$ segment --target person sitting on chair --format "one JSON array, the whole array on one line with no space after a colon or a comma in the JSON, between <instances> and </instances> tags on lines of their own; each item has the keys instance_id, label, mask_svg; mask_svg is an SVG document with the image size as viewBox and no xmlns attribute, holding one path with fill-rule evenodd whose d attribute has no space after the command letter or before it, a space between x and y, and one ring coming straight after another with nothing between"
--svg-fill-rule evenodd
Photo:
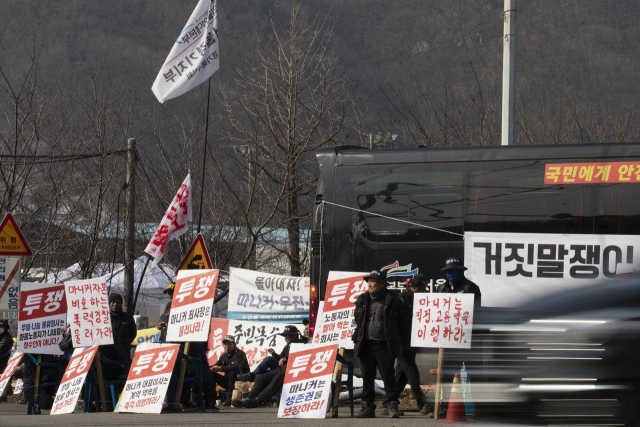
<instances>
[{"instance_id":1,"label":"person sitting on chair","mask_svg":"<svg viewBox=\"0 0 640 427\"><path fill-rule=\"evenodd\" d=\"M228 335L224 337L222 342L226 352L209 368L214 374L215 382L227 391L227 397L222 403L223 406L230 406L232 393L235 387L235 383L239 375L249 373L249 366L246 354L236 346L234 335Z\"/></svg>"},{"instance_id":2,"label":"person sitting on chair","mask_svg":"<svg viewBox=\"0 0 640 427\"><path fill-rule=\"evenodd\" d=\"M277 366L266 372L257 372L261 367L246 375L238 376L238 379L242 381L253 380L255 377L255 382L251 390L246 398L241 400L237 399L232 401L232 406L237 407L254 408L267 402L278 390L283 384L290 347L291 343L307 343L307 339L301 336L300 332L294 325L286 325L284 331L279 335L284 336L287 343L282 352L278 355L270 348L271 358L277 362ZM269 361L265 366L274 362ZM270 357L266 357L261 364ZM262 374L256 377L257 373Z\"/></svg>"}]
</instances>

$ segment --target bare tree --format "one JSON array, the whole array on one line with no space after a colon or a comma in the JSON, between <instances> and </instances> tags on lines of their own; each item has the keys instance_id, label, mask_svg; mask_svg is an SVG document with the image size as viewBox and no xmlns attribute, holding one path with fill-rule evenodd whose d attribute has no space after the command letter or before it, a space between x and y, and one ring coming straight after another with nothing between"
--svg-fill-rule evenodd
<instances>
[{"instance_id":1,"label":"bare tree","mask_svg":"<svg viewBox=\"0 0 640 427\"><path fill-rule=\"evenodd\" d=\"M297 276L302 273L303 258L300 249L301 225L310 215L312 202L308 196L313 192L316 179L316 165L312 154L318 148L330 144L339 145L355 115L347 89L347 75L339 68L337 55L333 41L333 32L327 18L311 18L302 12L300 4L294 0L289 9L288 19L282 24L272 12L271 17L271 33L268 38L260 41L253 56L247 59L247 70L239 70L232 89L222 91L222 100L229 125L223 138L238 149L233 171L218 162L221 180L232 196L233 209L240 210L253 250L260 238L281 227L287 230L287 245L270 244L275 251L288 258L291 275Z\"/></svg>"}]
</instances>

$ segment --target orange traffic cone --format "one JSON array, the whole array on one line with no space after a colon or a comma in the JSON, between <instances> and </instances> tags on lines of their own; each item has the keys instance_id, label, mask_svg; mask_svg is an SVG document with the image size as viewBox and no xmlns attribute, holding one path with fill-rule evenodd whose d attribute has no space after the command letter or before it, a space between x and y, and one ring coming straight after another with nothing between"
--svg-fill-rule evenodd
<instances>
[{"instance_id":1,"label":"orange traffic cone","mask_svg":"<svg viewBox=\"0 0 640 427\"><path fill-rule=\"evenodd\" d=\"M451 391L450 396L445 422L467 422L461 387L460 374L455 374Z\"/></svg>"}]
</instances>

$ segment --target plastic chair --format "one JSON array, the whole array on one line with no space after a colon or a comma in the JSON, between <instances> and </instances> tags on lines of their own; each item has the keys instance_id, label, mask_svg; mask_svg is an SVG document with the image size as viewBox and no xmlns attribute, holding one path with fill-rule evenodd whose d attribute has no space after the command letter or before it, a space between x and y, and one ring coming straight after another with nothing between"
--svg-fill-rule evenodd
<instances>
[{"instance_id":1,"label":"plastic chair","mask_svg":"<svg viewBox=\"0 0 640 427\"><path fill-rule=\"evenodd\" d=\"M337 354L336 360L342 364L342 365L347 367L347 380L343 384L347 386L349 394L349 400L351 417L354 417L354 409L353 386L353 362L348 360L341 355ZM340 391L336 388L337 384L332 380L332 392L336 396Z\"/></svg>"},{"instance_id":2,"label":"plastic chair","mask_svg":"<svg viewBox=\"0 0 640 427\"><path fill-rule=\"evenodd\" d=\"M94 390L97 390L98 384L96 369L92 366L86 378L84 392L84 400L85 404L84 409L85 412L91 412L92 410L91 404L92 404ZM117 403L119 394L117 390L122 388L126 382L126 378L104 379L103 377L103 383L106 391L110 397L112 405L115 409ZM121 367L121 363L108 358L101 354L100 355L101 364ZM95 397L96 407L100 407L100 402L99 397ZM101 408L102 411L106 411L108 408Z\"/></svg>"},{"instance_id":3,"label":"plastic chair","mask_svg":"<svg viewBox=\"0 0 640 427\"><path fill-rule=\"evenodd\" d=\"M33 372L30 372L34 381L33 387L35 387L36 374L38 366L40 367L40 373L42 376L44 368L55 368L58 372L58 380L42 381L38 383L38 396L33 395L27 402L27 415L36 415L41 413L40 408L40 391L45 387L55 386L57 390L64 373L65 366L57 362L50 362L38 360L37 356L30 354L25 354L23 359L25 363L25 368L31 370L33 367Z\"/></svg>"}]
</instances>

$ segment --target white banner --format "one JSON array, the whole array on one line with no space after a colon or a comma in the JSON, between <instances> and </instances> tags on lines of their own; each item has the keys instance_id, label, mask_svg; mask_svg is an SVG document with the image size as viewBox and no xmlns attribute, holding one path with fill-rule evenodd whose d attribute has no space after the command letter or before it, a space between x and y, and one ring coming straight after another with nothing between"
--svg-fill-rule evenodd
<instances>
[{"instance_id":1,"label":"white banner","mask_svg":"<svg viewBox=\"0 0 640 427\"><path fill-rule=\"evenodd\" d=\"M468 270L466 276L481 288L483 306L515 306L532 299L563 290L576 289L640 270L640 237L627 235L598 235L511 233L489 233L467 232L465 236L465 252L464 263Z\"/></svg>"},{"instance_id":2,"label":"white banner","mask_svg":"<svg viewBox=\"0 0 640 427\"><path fill-rule=\"evenodd\" d=\"M175 43L164 63L152 87L153 92L161 103L181 95L206 81L219 67L217 8L215 0L200 0Z\"/></svg>"},{"instance_id":3,"label":"white banner","mask_svg":"<svg viewBox=\"0 0 640 427\"><path fill-rule=\"evenodd\" d=\"M145 249L145 253L155 257L151 265L153 267L157 265L164 255L169 241L182 235L188 230L188 222L192 221L192 195L190 174L188 174L179 189L171 203L153 236Z\"/></svg>"},{"instance_id":4,"label":"white banner","mask_svg":"<svg viewBox=\"0 0 640 427\"><path fill-rule=\"evenodd\" d=\"M279 334L283 332L286 324L281 324L270 322L259 322L223 319L219 318L212 318L208 343L208 357L209 365L215 364L225 351L222 345L222 340L226 335L230 335L234 336L237 347L245 352L249 363L250 370L253 371L264 358L270 355L267 350L272 347L278 355L286 345L285 338Z\"/></svg>"},{"instance_id":5,"label":"white banner","mask_svg":"<svg viewBox=\"0 0 640 427\"><path fill-rule=\"evenodd\" d=\"M278 412L278 418L325 418L330 391L333 371L338 350L338 344L316 347L300 344L291 344Z\"/></svg>"},{"instance_id":6,"label":"white banner","mask_svg":"<svg viewBox=\"0 0 640 427\"><path fill-rule=\"evenodd\" d=\"M108 302L106 282L101 278L91 279L65 282L65 292L68 311L67 316L67 321L70 325L72 336L73 348L114 344L111 326L110 308Z\"/></svg>"},{"instance_id":7,"label":"white banner","mask_svg":"<svg viewBox=\"0 0 640 427\"><path fill-rule=\"evenodd\" d=\"M348 349L354 349L352 338L355 328L354 311L355 307L354 303L361 294L369 289L363 278L369 273L362 273L330 271L328 277L324 301L319 309L314 332L313 343L317 345L336 343L341 347Z\"/></svg>"},{"instance_id":8,"label":"white banner","mask_svg":"<svg viewBox=\"0 0 640 427\"><path fill-rule=\"evenodd\" d=\"M470 348L472 335L473 315L475 294L450 294L415 293L411 331L411 347L447 348Z\"/></svg>"},{"instance_id":9,"label":"white banner","mask_svg":"<svg viewBox=\"0 0 640 427\"><path fill-rule=\"evenodd\" d=\"M20 261L20 257L0 256L0 318L9 319L18 319L18 314L19 298L21 278Z\"/></svg>"},{"instance_id":10,"label":"white banner","mask_svg":"<svg viewBox=\"0 0 640 427\"><path fill-rule=\"evenodd\" d=\"M20 300L20 310L18 316L18 331L17 350L24 353L59 355L63 354L58 345L66 327L67 307L65 295L65 286L61 284L33 283L24 282L21 287Z\"/></svg>"},{"instance_id":11,"label":"white banner","mask_svg":"<svg viewBox=\"0 0 640 427\"><path fill-rule=\"evenodd\" d=\"M209 329L214 297L219 277L219 270L179 270L175 285L167 331L166 340L170 342L202 342L208 340Z\"/></svg>"},{"instance_id":12,"label":"white banner","mask_svg":"<svg viewBox=\"0 0 640 427\"><path fill-rule=\"evenodd\" d=\"M55 415L73 413L76 407L77 402L88 372L98 348L98 346L93 346L89 348L76 348L68 364L56 394L55 399L50 414Z\"/></svg>"},{"instance_id":13,"label":"white banner","mask_svg":"<svg viewBox=\"0 0 640 427\"><path fill-rule=\"evenodd\" d=\"M160 413L168 389L169 383L179 350L179 344L161 344L145 343L138 346L136 350L123 392L114 412L143 413Z\"/></svg>"},{"instance_id":14,"label":"white banner","mask_svg":"<svg viewBox=\"0 0 640 427\"><path fill-rule=\"evenodd\" d=\"M231 268L229 283L229 301L227 318L239 320L268 321L298 323L309 316L310 281L308 277L299 277L283 276L236 268Z\"/></svg>"},{"instance_id":15,"label":"white banner","mask_svg":"<svg viewBox=\"0 0 640 427\"><path fill-rule=\"evenodd\" d=\"M10 381L15 371L18 367L22 361L23 353L19 352L15 352L9 360L7 365L3 371L0 376L0 396L2 396L5 388Z\"/></svg>"}]
</instances>

